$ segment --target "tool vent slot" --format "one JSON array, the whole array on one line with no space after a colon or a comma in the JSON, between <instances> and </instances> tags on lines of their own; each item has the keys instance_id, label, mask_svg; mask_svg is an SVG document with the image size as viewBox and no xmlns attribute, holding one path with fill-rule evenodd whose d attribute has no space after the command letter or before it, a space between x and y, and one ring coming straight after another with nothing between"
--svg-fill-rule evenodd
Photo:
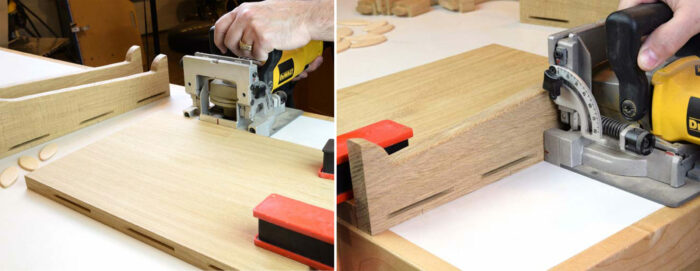
<instances>
[{"instance_id":1,"label":"tool vent slot","mask_svg":"<svg viewBox=\"0 0 700 271\"><path fill-rule=\"evenodd\" d=\"M128 228L127 230L132 233L146 240L156 244L166 249L173 251L175 251L174 247L171 246L163 242L149 236L131 228Z\"/></svg>"},{"instance_id":2,"label":"tool vent slot","mask_svg":"<svg viewBox=\"0 0 700 271\"><path fill-rule=\"evenodd\" d=\"M437 199L445 195L454 191L454 187L450 188L432 195L419 201L413 203L398 210L392 212L388 215L388 219L399 215L406 212L419 206L424 205Z\"/></svg>"},{"instance_id":3,"label":"tool vent slot","mask_svg":"<svg viewBox=\"0 0 700 271\"><path fill-rule=\"evenodd\" d=\"M103 117L113 113L115 111L109 111L90 118L84 120L79 123L79 125L83 125L84 124L92 121Z\"/></svg>"},{"instance_id":4,"label":"tool vent slot","mask_svg":"<svg viewBox=\"0 0 700 271\"><path fill-rule=\"evenodd\" d=\"M54 196L58 199L64 203L66 203L68 207L75 207L71 209L76 209L81 210L87 213L91 213L91 210L79 204L60 195L56 194Z\"/></svg>"},{"instance_id":5,"label":"tool vent slot","mask_svg":"<svg viewBox=\"0 0 700 271\"><path fill-rule=\"evenodd\" d=\"M162 95L166 93L165 92L162 92L155 94L139 100L138 99L137 104L140 103L153 99Z\"/></svg>"},{"instance_id":6,"label":"tool vent slot","mask_svg":"<svg viewBox=\"0 0 700 271\"><path fill-rule=\"evenodd\" d=\"M8 150L10 151L24 146L40 140L49 136L51 134L46 134L41 136L40 136L23 142L15 145L9 148Z\"/></svg>"},{"instance_id":7,"label":"tool vent slot","mask_svg":"<svg viewBox=\"0 0 700 271\"><path fill-rule=\"evenodd\" d=\"M555 22L564 23L569 23L569 20L560 19L544 17L534 16L529 16L529 18L539 20L543 20Z\"/></svg>"},{"instance_id":8,"label":"tool vent slot","mask_svg":"<svg viewBox=\"0 0 700 271\"><path fill-rule=\"evenodd\" d=\"M507 163L494 169L482 174L482 178L486 178L497 174L507 170L515 166L524 162L532 157L532 155L528 155L523 157L522 157Z\"/></svg>"}]
</instances>

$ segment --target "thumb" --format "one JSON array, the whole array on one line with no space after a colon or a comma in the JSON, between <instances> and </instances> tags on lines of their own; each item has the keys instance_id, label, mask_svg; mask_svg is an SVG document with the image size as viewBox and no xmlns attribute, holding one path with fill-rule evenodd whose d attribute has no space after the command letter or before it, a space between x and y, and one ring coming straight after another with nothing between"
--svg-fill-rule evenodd
<instances>
[{"instance_id":1,"label":"thumb","mask_svg":"<svg viewBox=\"0 0 700 271\"><path fill-rule=\"evenodd\" d=\"M641 47L638 59L638 64L641 69L646 71L650 71L661 65L664 61L672 56L693 36L698 32L697 26L693 24L692 15L680 11L675 13L673 18L653 31L648 37Z\"/></svg>"}]
</instances>

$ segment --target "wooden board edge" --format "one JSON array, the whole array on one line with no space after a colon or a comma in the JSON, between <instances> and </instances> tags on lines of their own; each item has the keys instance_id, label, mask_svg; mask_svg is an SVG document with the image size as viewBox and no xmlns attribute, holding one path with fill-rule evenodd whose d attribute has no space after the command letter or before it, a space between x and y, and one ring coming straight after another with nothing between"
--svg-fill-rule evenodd
<instances>
[{"instance_id":1,"label":"wooden board edge","mask_svg":"<svg viewBox=\"0 0 700 271\"><path fill-rule=\"evenodd\" d=\"M28 189L48 199L52 200L88 217L95 220L166 253L171 255L202 269L211 270L236 270L234 268L214 259L205 256L169 240L129 222L121 218L110 214L97 207L74 198L58 190L48 186L36 180L30 174L25 176L26 184Z\"/></svg>"},{"instance_id":2,"label":"wooden board edge","mask_svg":"<svg viewBox=\"0 0 700 271\"><path fill-rule=\"evenodd\" d=\"M336 119L334 117L330 116L323 115L309 112L303 112L302 115L305 116L312 118L328 121L332 122Z\"/></svg>"},{"instance_id":3,"label":"wooden board edge","mask_svg":"<svg viewBox=\"0 0 700 271\"><path fill-rule=\"evenodd\" d=\"M665 207L655 212L563 262L556 266L552 270L645 270L678 270L685 269L700 260L700 235L700 198L697 198L678 208L671 208Z\"/></svg>"},{"instance_id":4,"label":"wooden board edge","mask_svg":"<svg viewBox=\"0 0 700 271\"><path fill-rule=\"evenodd\" d=\"M123 61L103 66L87 69L74 73L55 76L50 76L16 84L4 86L0 86L0 99L8 99L19 98L25 96L48 92L59 89L98 82L136 74L144 72L141 63L142 53L140 47L135 45L130 48L126 53Z\"/></svg>"},{"instance_id":5,"label":"wooden board edge","mask_svg":"<svg viewBox=\"0 0 700 271\"><path fill-rule=\"evenodd\" d=\"M457 268L436 256L398 235L390 231L374 236L370 236L344 221L338 218L337 231L338 239L337 243L338 254L339 270L458 270Z\"/></svg>"}]
</instances>

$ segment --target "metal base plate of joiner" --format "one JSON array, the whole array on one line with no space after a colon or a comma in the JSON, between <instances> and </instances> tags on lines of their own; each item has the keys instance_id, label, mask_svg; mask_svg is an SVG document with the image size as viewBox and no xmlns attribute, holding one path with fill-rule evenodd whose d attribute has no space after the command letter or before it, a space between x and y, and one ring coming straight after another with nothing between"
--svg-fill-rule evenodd
<instances>
[{"instance_id":1,"label":"metal base plate of joiner","mask_svg":"<svg viewBox=\"0 0 700 271\"><path fill-rule=\"evenodd\" d=\"M697 171L695 167L696 161L694 156L683 160L657 149L651 154L647 156L630 155L622 152L617 149L595 143L583 137L579 131L569 131L553 128L544 132L545 161L591 178L669 207L679 207L684 203L700 195L700 181L695 180Z\"/></svg>"}]
</instances>

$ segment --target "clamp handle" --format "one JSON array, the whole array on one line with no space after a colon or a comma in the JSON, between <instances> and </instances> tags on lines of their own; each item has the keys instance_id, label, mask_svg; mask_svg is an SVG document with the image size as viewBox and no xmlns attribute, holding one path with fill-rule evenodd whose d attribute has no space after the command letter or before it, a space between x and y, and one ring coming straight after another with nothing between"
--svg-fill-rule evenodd
<instances>
[{"instance_id":1,"label":"clamp handle","mask_svg":"<svg viewBox=\"0 0 700 271\"><path fill-rule=\"evenodd\" d=\"M608 60L619 81L620 112L627 120L634 121L641 119L649 110L651 98L651 87L645 73L637 66L637 59L642 43L642 38L650 33L673 17L673 11L664 3L659 2L655 3L644 4L615 12L608 16L605 23L606 31ZM700 49L700 35L697 35L678 52L685 54L696 54Z\"/></svg>"}]
</instances>

